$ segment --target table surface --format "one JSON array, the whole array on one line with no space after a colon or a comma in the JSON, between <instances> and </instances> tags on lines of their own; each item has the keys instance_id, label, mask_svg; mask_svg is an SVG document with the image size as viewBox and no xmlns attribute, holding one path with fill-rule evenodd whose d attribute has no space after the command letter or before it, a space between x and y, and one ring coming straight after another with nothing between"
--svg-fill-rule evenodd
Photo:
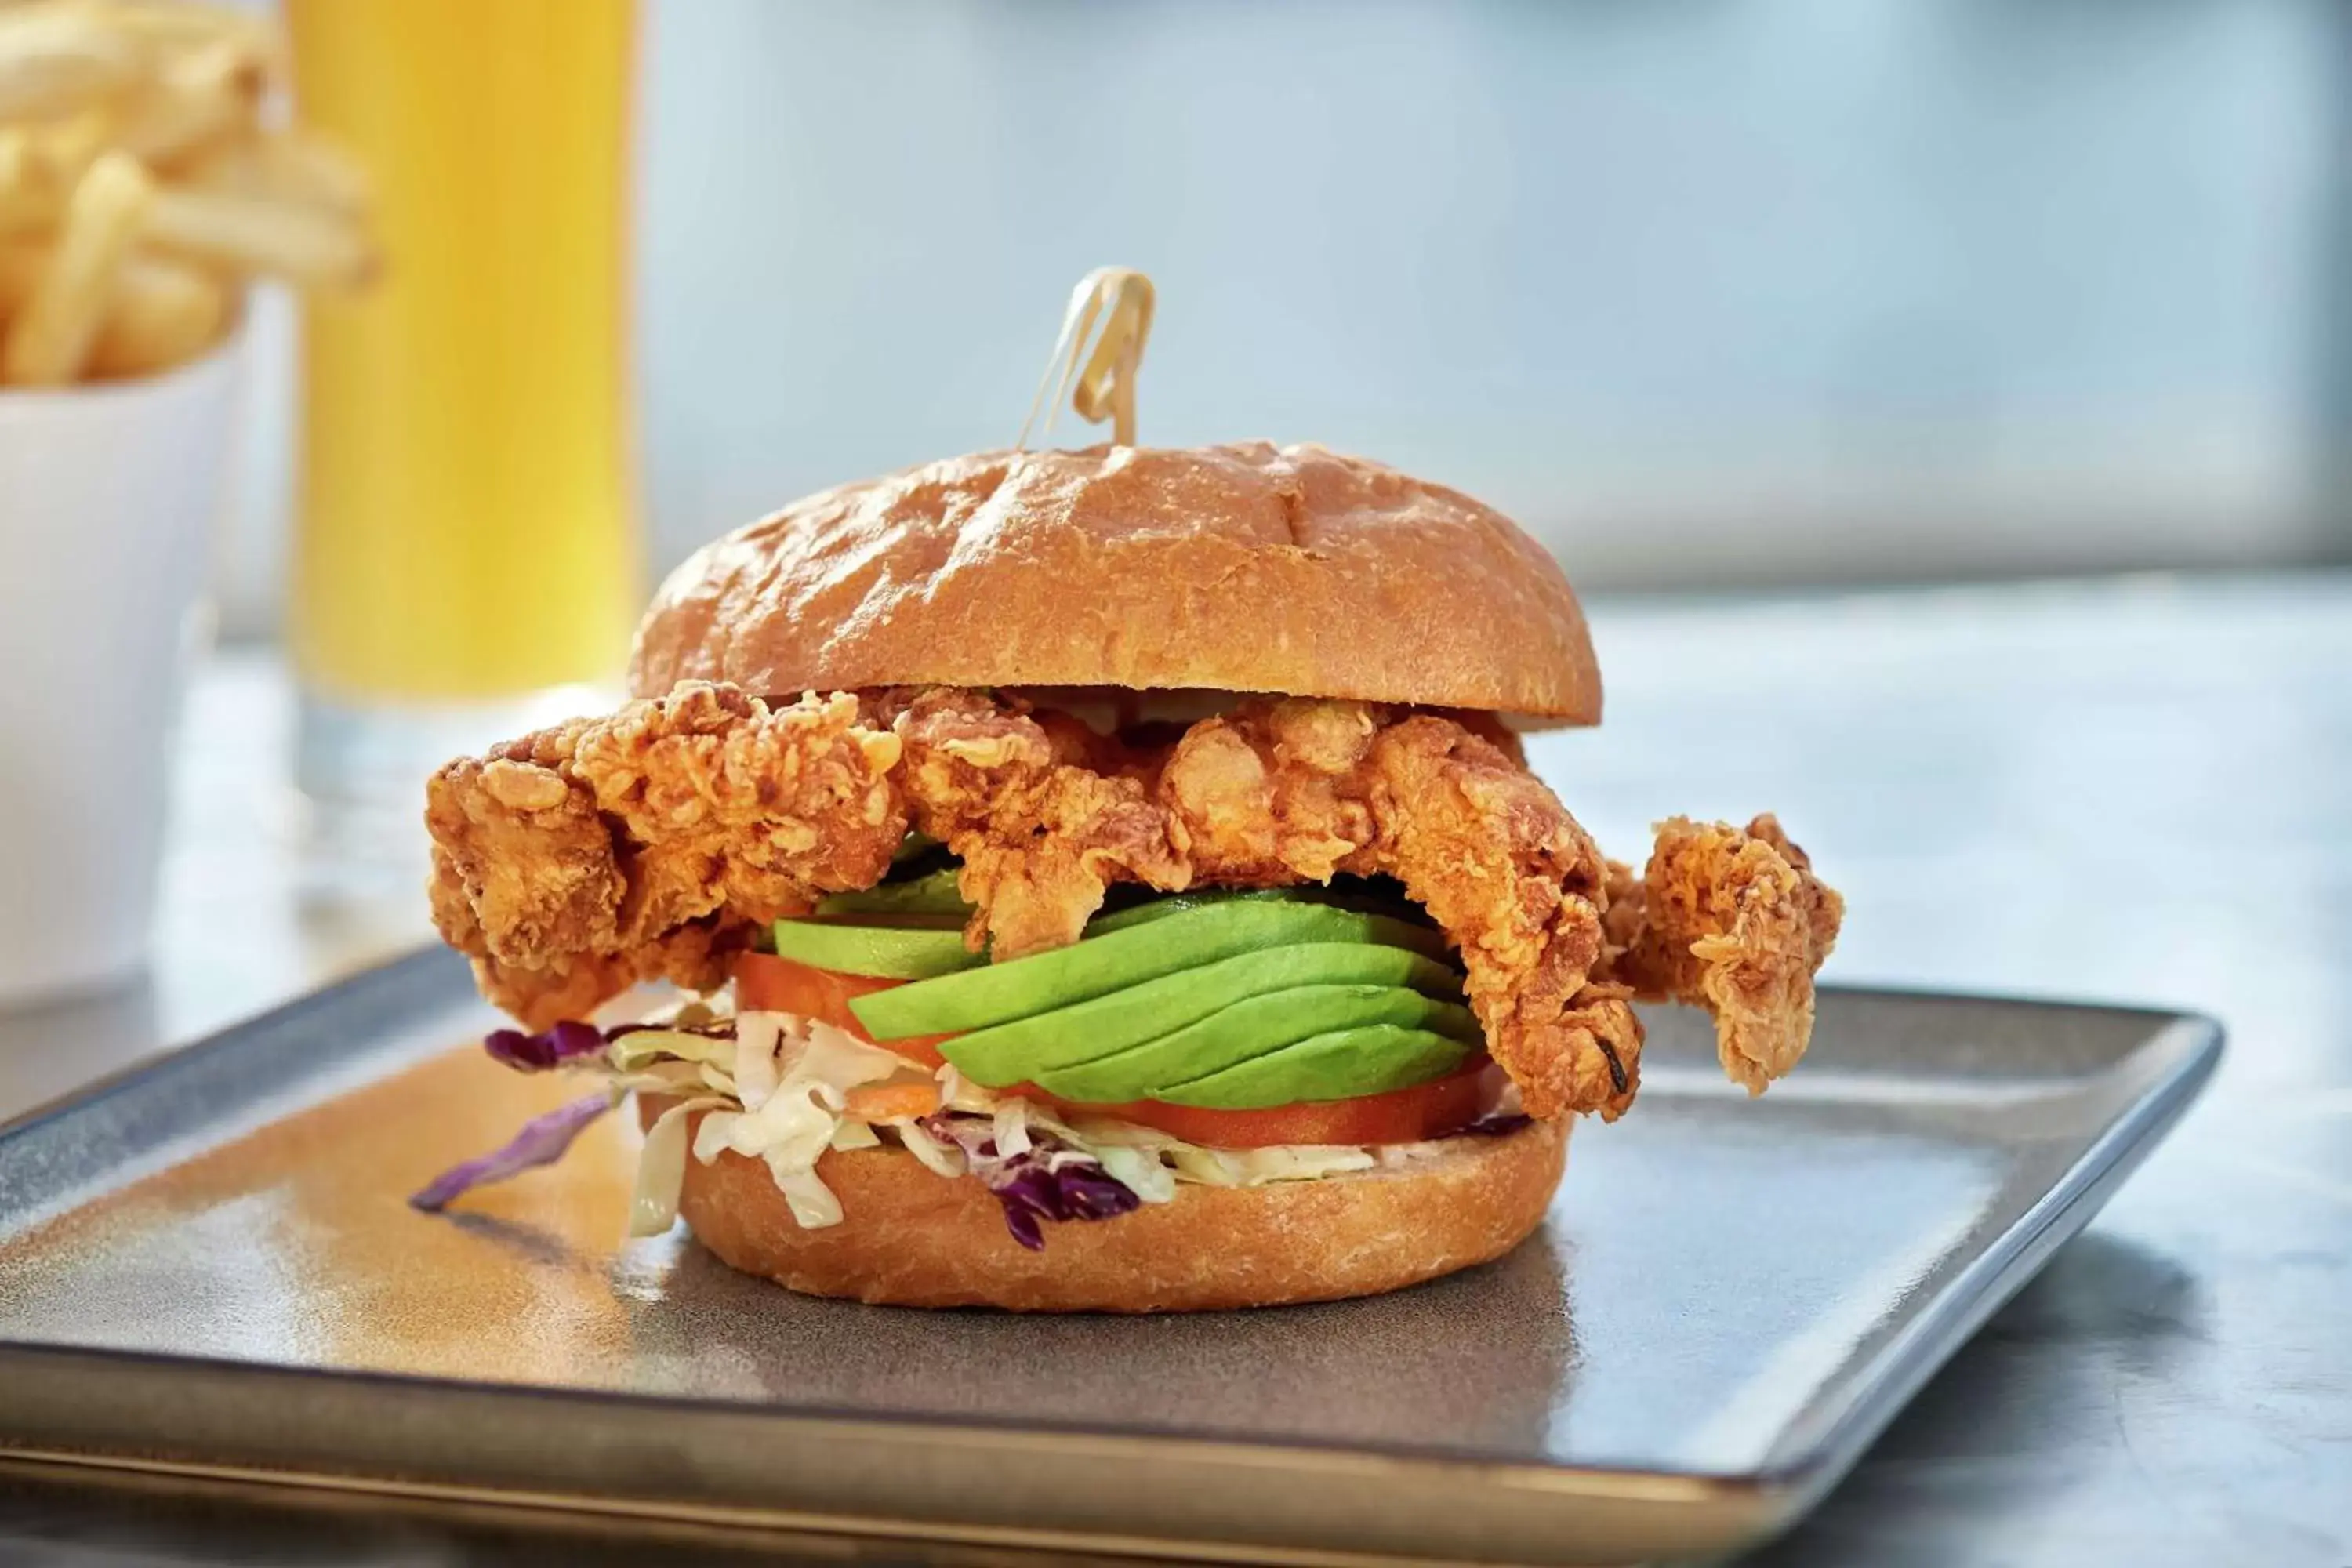
<instances>
[{"instance_id":1,"label":"table surface","mask_svg":"<svg viewBox=\"0 0 2352 1568\"><path fill-rule=\"evenodd\" d=\"M1535 739L1530 759L1608 847L1635 856L1653 816L1777 811L1850 900L1832 980L2175 1005L2218 1015L2231 1051L2207 1097L2104 1213L1926 1389L1843 1488L1757 1563L2305 1564L2352 1563L2352 577L2150 579L1737 600L1600 603L1592 621L1611 688L1605 729ZM306 862L283 774L291 707L282 672L264 655L217 657L194 690L184 730L153 974L131 992L0 1017L0 1119L423 939L422 899L404 886L352 890ZM236 1491L163 1499L0 1468L0 1560L47 1563L581 1561L590 1543L486 1510L435 1513ZM704 1537L677 1549L697 1561L755 1552L760 1542ZM656 1561L661 1543L606 1538L614 1561ZM798 1542L785 1553L838 1560L840 1543Z\"/></svg>"}]
</instances>

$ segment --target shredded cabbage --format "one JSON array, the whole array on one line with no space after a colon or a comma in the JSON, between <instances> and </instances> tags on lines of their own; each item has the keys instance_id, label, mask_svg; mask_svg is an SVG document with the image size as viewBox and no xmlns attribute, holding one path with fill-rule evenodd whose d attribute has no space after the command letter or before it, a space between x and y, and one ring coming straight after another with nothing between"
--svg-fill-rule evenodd
<instances>
[{"instance_id":1,"label":"shredded cabbage","mask_svg":"<svg viewBox=\"0 0 2352 1568\"><path fill-rule=\"evenodd\" d=\"M936 1137L925 1129L918 1119L906 1119L889 1123L908 1152L936 1174L945 1178L964 1176L967 1168L960 1145Z\"/></svg>"},{"instance_id":2,"label":"shredded cabbage","mask_svg":"<svg viewBox=\"0 0 2352 1568\"><path fill-rule=\"evenodd\" d=\"M1055 1121L1055 1131L1073 1146L1100 1155L1113 1149L1150 1158L1171 1171L1173 1179L1214 1186L1254 1186L1279 1181L1306 1180L1371 1168L1379 1162L1369 1149L1348 1145L1276 1145L1241 1150L1218 1150L1194 1144L1156 1130L1108 1118L1084 1117L1072 1128Z\"/></svg>"},{"instance_id":3,"label":"shredded cabbage","mask_svg":"<svg viewBox=\"0 0 2352 1568\"><path fill-rule=\"evenodd\" d=\"M1134 1210L1140 1201L1135 1191L1110 1176L1091 1154L1032 1140L1022 1111L1024 1100L1005 1100L992 1117L940 1110L925 1121L925 1131L961 1146L970 1172L998 1199L1009 1232L1019 1244L1034 1251L1044 1248L1043 1223L1108 1219ZM1018 1140L1018 1148L1007 1147L1006 1139Z\"/></svg>"},{"instance_id":4,"label":"shredded cabbage","mask_svg":"<svg viewBox=\"0 0 2352 1568\"><path fill-rule=\"evenodd\" d=\"M833 1150L845 1152L879 1147L883 1142L870 1123L845 1119L839 1123L828 1146Z\"/></svg>"},{"instance_id":5,"label":"shredded cabbage","mask_svg":"<svg viewBox=\"0 0 2352 1568\"><path fill-rule=\"evenodd\" d=\"M688 1120L697 1110L709 1110L728 1102L716 1097L700 1097L677 1102L665 1110L646 1133L632 1198L628 1234L634 1237L663 1234L674 1224L684 1175Z\"/></svg>"},{"instance_id":6,"label":"shredded cabbage","mask_svg":"<svg viewBox=\"0 0 2352 1568\"><path fill-rule=\"evenodd\" d=\"M1005 1157L1014 1157L1030 1152L1033 1145L1028 1131L1029 1102L1024 1099L1016 1098L1002 1101L994 1108L992 1118L994 1146L997 1152Z\"/></svg>"},{"instance_id":7,"label":"shredded cabbage","mask_svg":"<svg viewBox=\"0 0 2352 1568\"><path fill-rule=\"evenodd\" d=\"M589 1024L567 1019L541 1033L529 1033L514 1029L499 1029L484 1037L484 1048L492 1058L518 1070L529 1072L542 1071L602 1052L607 1044L606 1033Z\"/></svg>"},{"instance_id":8,"label":"shredded cabbage","mask_svg":"<svg viewBox=\"0 0 2352 1568\"><path fill-rule=\"evenodd\" d=\"M435 1208L471 1187L554 1159L590 1119L593 1101L637 1089L674 1100L647 1131L631 1205L630 1235L657 1235L674 1224L688 1157L708 1164L730 1151L763 1161L799 1225L814 1228L842 1223L842 1205L814 1171L824 1152L882 1147L893 1140L940 1178L977 1177L1004 1205L1008 1228L1024 1246L1043 1246L1042 1222L1103 1218L1173 1199L1180 1184L1235 1187L1318 1179L1414 1157L1423 1148L1286 1145L1241 1150L1212 1149L1111 1117L1063 1116L1023 1096L1000 1097L943 1065L933 1076L938 1107L929 1114L869 1121L846 1114L849 1092L868 1085L918 1081L922 1068L824 1023L778 1012L745 1011L730 1020L704 1003L688 1003L663 1020L604 1031L571 1024L535 1037L502 1030L488 1044L494 1057L533 1071L552 1066L596 1073L604 1082L601 1094L535 1121L507 1148L454 1169L413 1200ZM1515 1102L1465 1131L1501 1131L1521 1122Z\"/></svg>"},{"instance_id":9,"label":"shredded cabbage","mask_svg":"<svg viewBox=\"0 0 2352 1568\"><path fill-rule=\"evenodd\" d=\"M604 1066L611 1071L627 1073L656 1062L674 1061L696 1064L733 1062L737 1049L735 1039L656 1028L640 1028L617 1036L604 1050Z\"/></svg>"},{"instance_id":10,"label":"shredded cabbage","mask_svg":"<svg viewBox=\"0 0 2352 1568\"><path fill-rule=\"evenodd\" d=\"M776 1090L780 1081L776 1057L783 1037L783 1016L771 1012L750 1012L737 1019L734 1063L734 1078L739 1098L746 1110L758 1110Z\"/></svg>"},{"instance_id":11,"label":"shredded cabbage","mask_svg":"<svg viewBox=\"0 0 2352 1568\"><path fill-rule=\"evenodd\" d=\"M506 1146L448 1169L409 1198L410 1205L425 1212L438 1212L457 1196L476 1186L508 1179L526 1169L556 1162L568 1149L580 1131L612 1108L613 1097L601 1089L530 1121Z\"/></svg>"},{"instance_id":12,"label":"shredded cabbage","mask_svg":"<svg viewBox=\"0 0 2352 1568\"><path fill-rule=\"evenodd\" d=\"M1154 1153L1138 1148L1115 1145L1099 1145L1093 1152L1107 1173L1131 1190L1143 1204L1163 1204L1173 1200L1177 1174Z\"/></svg>"},{"instance_id":13,"label":"shredded cabbage","mask_svg":"<svg viewBox=\"0 0 2352 1568\"><path fill-rule=\"evenodd\" d=\"M814 1229L840 1222L841 1205L814 1173L815 1163L850 1124L842 1114L847 1090L918 1071L898 1055L866 1044L831 1026L780 1014L746 1013L738 1018L737 1083L750 1079L768 1086L764 1093L738 1093L737 1107L714 1110L702 1120L693 1142L693 1157L708 1165L726 1151L761 1159L768 1165L799 1224ZM868 1127L866 1135L873 1143L880 1141ZM788 1058L778 1070L777 1050Z\"/></svg>"}]
</instances>

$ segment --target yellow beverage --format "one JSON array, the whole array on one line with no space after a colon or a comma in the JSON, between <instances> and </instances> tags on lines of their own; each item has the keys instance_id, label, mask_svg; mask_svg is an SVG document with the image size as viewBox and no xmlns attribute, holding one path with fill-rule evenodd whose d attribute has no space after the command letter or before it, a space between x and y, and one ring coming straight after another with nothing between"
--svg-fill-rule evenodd
<instances>
[{"instance_id":1,"label":"yellow beverage","mask_svg":"<svg viewBox=\"0 0 2352 1568\"><path fill-rule=\"evenodd\" d=\"M484 699L616 676L640 592L633 475L625 432L625 174L633 0L290 0L288 9L302 120L356 152L377 184L387 272L369 293L307 307L303 455L292 624L296 661L308 688L336 700Z\"/></svg>"}]
</instances>

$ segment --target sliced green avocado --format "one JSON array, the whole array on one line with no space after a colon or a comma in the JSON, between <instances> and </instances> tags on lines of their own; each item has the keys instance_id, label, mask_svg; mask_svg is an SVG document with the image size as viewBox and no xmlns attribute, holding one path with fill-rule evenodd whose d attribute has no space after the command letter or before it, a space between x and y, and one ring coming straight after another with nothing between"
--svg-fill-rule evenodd
<instances>
[{"instance_id":1,"label":"sliced green avocado","mask_svg":"<svg viewBox=\"0 0 2352 1568\"><path fill-rule=\"evenodd\" d=\"M860 975L907 980L923 980L971 969L985 963L985 953L972 953L965 948L961 920L900 915L899 921L925 923L861 923L837 920L785 919L774 923L773 937L777 955L819 969Z\"/></svg>"},{"instance_id":2,"label":"sliced green avocado","mask_svg":"<svg viewBox=\"0 0 2352 1568\"><path fill-rule=\"evenodd\" d=\"M1450 952L1452 945L1435 926L1325 896L1325 890L1317 886L1235 891L1212 890L1171 895L1093 920L1083 933L1087 940L1152 925L1171 917L1222 909L1272 904L1341 910L1367 922L1370 941L1438 957Z\"/></svg>"},{"instance_id":3,"label":"sliced green avocado","mask_svg":"<svg viewBox=\"0 0 2352 1568\"><path fill-rule=\"evenodd\" d=\"M1109 1103L1164 1098L1167 1090L1318 1037L1380 1025L1432 1032L1470 1043L1482 1038L1476 1020L1466 1007L1400 986L1332 984L1300 986L1261 994L1232 1004L1185 1027L1138 1046L1063 1069L1033 1074L1030 1079L1054 1095L1079 1102Z\"/></svg>"},{"instance_id":4,"label":"sliced green avocado","mask_svg":"<svg viewBox=\"0 0 2352 1568\"><path fill-rule=\"evenodd\" d=\"M1399 948L1356 942L1311 942L1261 948L1128 985L1084 1002L1042 1010L1005 1023L959 1035L942 1045L942 1054L975 1081L989 1087L1033 1080L1038 1073L1087 1062L1145 1044L1255 995L1313 985L1351 984L1381 988L1406 987L1449 1000L1461 995L1459 974L1435 960Z\"/></svg>"},{"instance_id":5,"label":"sliced green avocado","mask_svg":"<svg viewBox=\"0 0 2352 1568\"><path fill-rule=\"evenodd\" d=\"M866 889L827 895L818 902L816 913L827 916L870 914L929 914L955 916L960 921L970 917L973 907L964 900L958 888L958 869L950 867L903 881L887 881Z\"/></svg>"},{"instance_id":6,"label":"sliced green avocado","mask_svg":"<svg viewBox=\"0 0 2352 1568\"><path fill-rule=\"evenodd\" d=\"M1379 1025L1327 1033L1164 1089L1153 1097L1175 1104L1225 1110L1260 1109L1304 1102L1344 1100L1405 1088L1442 1077L1460 1066L1476 1047L1470 1042L1426 1029Z\"/></svg>"},{"instance_id":7,"label":"sliced green avocado","mask_svg":"<svg viewBox=\"0 0 2352 1568\"><path fill-rule=\"evenodd\" d=\"M1090 937L1146 923L1177 912L1237 900L1278 900L1322 904L1393 919L1418 931L1434 931L1433 923L1414 905L1349 886L1303 884L1277 888L1248 889L1208 889L1167 895L1094 917L1084 932Z\"/></svg>"},{"instance_id":8,"label":"sliced green avocado","mask_svg":"<svg viewBox=\"0 0 2352 1568\"><path fill-rule=\"evenodd\" d=\"M1161 896L1122 909L1095 916L1087 925L1084 935L1090 938L1147 923L1180 912L1241 900L1259 901L1276 900L1301 901L1302 889L1286 888L1265 889L1204 889Z\"/></svg>"},{"instance_id":9,"label":"sliced green avocado","mask_svg":"<svg viewBox=\"0 0 2352 1568\"><path fill-rule=\"evenodd\" d=\"M1393 920L1314 904L1276 900L1229 900L1184 910L1050 951L950 973L857 998L850 1005L869 1034L878 1040L977 1030L1071 1005L1238 954L1288 942L1351 942L1405 948L1436 958L1445 951L1443 935Z\"/></svg>"}]
</instances>

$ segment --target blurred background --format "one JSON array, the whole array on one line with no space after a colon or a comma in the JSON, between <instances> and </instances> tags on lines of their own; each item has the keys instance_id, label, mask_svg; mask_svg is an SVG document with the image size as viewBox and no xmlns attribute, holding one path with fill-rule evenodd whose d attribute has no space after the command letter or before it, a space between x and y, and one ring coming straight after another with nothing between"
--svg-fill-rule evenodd
<instances>
[{"instance_id":1,"label":"blurred background","mask_svg":"<svg viewBox=\"0 0 2352 1568\"><path fill-rule=\"evenodd\" d=\"M14 879L1 885L0 996L131 973L155 877L166 931L255 931L256 864L288 906L252 973L311 977L420 934L418 783L441 759L614 700L629 626L656 576L715 535L824 487L1014 438L1073 281L1106 262L1145 268L1160 303L1140 382L1140 438L1158 446L1266 437L1365 453L1492 500L1549 545L1590 603L1612 688L1610 729L1542 752L1610 842L1638 841L1656 801L1732 816L1822 786L1845 865L1909 866L1911 795L1873 784L1850 736L1922 718L2030 594L1998 580L2080 580L2021 672L2072 660L2126 621L2108 578L2218 570L2319 595L2294 616L2242 604L2246 624L2330 646L2327 565L2352 556L2352 9L2317 0L1667 0L1664 3L919 0L887 6L743 0L0 0L0 528L16 592L0 584L0 661L37 676L0 689L0 734L41 734L0 777ZM1995 824L1965 864L2077 842L2082 802L2021 781L2095 773L2086 737L2205 714L2181 672L2201 659L2276 690L2242 646L2174 654L2186 633L2141 628L2117 659L2140 695L2047 696L2042 720L1999 708L1921 777L1975 789L1947 814ZM1802 596L1807 653L1756 703L1765 666L1745 642L1756 596ZM1826 750L1790 739L1811 671L1901 668L1939 695L1813 692ZM169 347L116 344L132 287L211 302ZM61 731L43 694L58 682L153 695ZM1737 752L1713 742L1727 665L1759 718ZM167 737L178 650L211 635L187 725ZM58 356L75 297L107 323L77 369ZM331 890L373 898L367 942L338 946ZM1916 977L1922 961L1855 936L1840 958ZM130 254L115 287L58 282L111 247ZM2295 747L2335 733L2296 710L2283 721ZM88 603L122 634L89 642ZM68 918L54 889L97 889ZM1933 648L1895 636L1934 617ZM1058 442L1100 438L1065 414Z\"/></svg>"},{"instance_id":2,"label":"blurred background","mask_svg":"<svg viewBox=\"0 0 2352 1568\"><path fill-rule=\"evenodd\" d=\"M1599 4L926 3L851 7L782 0L647 0L640 15L634 340L647 554L657 570L714 534L815 488L1013 437L1070 281L1105 260L1145 268L1160 285L1161 309L1143 379L1142 438L1158 445L1266 436L1362 451L1479 493L1542 534L1582 586L1687 587L2310 562L2352 554L2340 463L2352 435L2352 163L2345 157L2352 13L2319 0L1926 0L1893 6L1809 0ZM267 634L281 603L288 372L269 373L248 494L223 551L229 628ZM264 310L261 358L285 355L280 312Z\"/></svg>"}]
</instances>

